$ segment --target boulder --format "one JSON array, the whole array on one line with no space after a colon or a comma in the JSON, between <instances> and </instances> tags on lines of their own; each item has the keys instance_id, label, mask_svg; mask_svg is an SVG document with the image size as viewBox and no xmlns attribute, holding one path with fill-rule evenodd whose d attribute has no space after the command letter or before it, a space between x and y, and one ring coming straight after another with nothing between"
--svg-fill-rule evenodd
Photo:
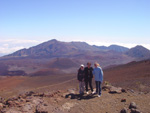
<instances>
[{"instance_id":1,"label":"boulder","mask_svg":"<svg viewBox=\"0 0 150 113\"><path fill-rule=\"evenodd\" d=\"M26 92L26 96L31 96L36 93L32 91L28 91L30 92Z\"/></svg>"},{"instance_id":2,"label":"boulder","mask_svg":"<svg viewBox=\"0 0 150 113\"><path fill-rule=\"evenodd\" d=\"M124 89L120 87L115 87L110 85L106 85L101 88L105 91L110 91L108 92L114 94L115 93L119 93L119 94L123 92L125 93L128 92Z\"/></svg>"},{"instance_id":3,"label":"boulder","mask_svg":"<svg viewBox=\"0 0 150 113\"><path fill-rule=\"evenodd\" d=\"M21 107L21 103L18 101L14 101L14 104L19 107Z\"/></svg>"},{"instance_id":4,"label":"boulder","mask_svg":"<svg viewBox=\"0 0 150 113\"><path fill-rule=\"evenodd\" d=\"M122 113L128 113L127 109L125 108L124 108L119 112Z\"/></svg>"},{"instance_id":5,"label":"boulder","mask_svg":"<svg viewBox=\"0 0 150 113\"><path fill-rule=\"evenodd\" d=\"M124 89L120 90L124 93L127 93L127 90Z\"/></svg>"},{"instance_id":6,"label":"boulder","mask_svg":"<svg viewBox=\"0 0 150 113\"><path fill-rule=\"evenodd\" d=\"M37 105L38 105L44 102L44 100L39 98L36 98L32 99L31 103Z\"/></svg>"},{"instance_id":7,"label":"boulder","mask_svg":"<svg viewBox=\"0 0 150 113\"><path fill-rule=\"evenodd\" d=\"M30 113L34 113L36 108L35 109L35 105L33 104L25 104L21 109L22 112Z\"/></svg>"},{"instance_id":8,"label":"boulder","mask_svg":"<svg viewBox=\"0 0 150 113\"><path fill-rule=\"evenodd\" d=\"M17 105L12 101L10 100L6 102L6 106L7 105L10 107L15 107Z\"/></svg>"},{"instance_id":9,"label":"boulder","mask_svg":"<svg viewBox=\"0 0 150 113\"><path fill-rule=\"evenodd\" d=\"M102 90L106 91L110 90L111 86L110 85L106 85L102 87Z\"/></svg>"},{"instance_id":10,"label":"boulder","mask_svg":"<svg viewBox=\"0 0 150 113\"><path fill-rule=\"evenodd\" d=\"M112 86L110 89L109 93L114 94L114 93L118 93L118 94L122 93L122 88L118 87L116 87Z\"/></svg>"},{"instance_id":11,"label":"boulder","mask_svg":"<svg viewBox=\"0 0 150 113\"><path fill-rule=\"evenodd\" d=\"M131 111L131 113L141 113L140 110L132 108Z\"/></svg>"},{"instance_id":12,"label":"boulder","mask_svg":"<svg viewBox=\"0 0 150 113\"><path fill-rule=\"evenodd\" d=\"M5 99L1 97L0 98L0 103L4 103Z\"/></svg>"},{"instance_id":13,"label":"boulder","mask_svg":"<svg viewBox=\"0 0 150 113\"><path fill-rule=\"evenodd\" d=\"M0 105L0 111L3 107L3 104L1 102Z\"/></svg>"},{"instance_id":14,"label":"boulder","mask_svg":"<svg viewBox=\"0 0 150 113\"><path fill-rule=\"evenodd\" d=\"M121 102L126 102L126 99L121 99Z\"/></svg>"},{"instance_id":15,"label":"boulder","mask_svg":"<svg viewBox=\"0 0 150 113\"><path fill-rule=\"evenodd\" d=\"M38 105L36 108L36 113L48 113L49 109L48 111L48 107L42 104L43 105Z\"/></svg>"},{"instance_id":16,"label":"boulder","mask_svg":"<svg viewBox=\"0 0 150 113\"><path fill-rule=\"evenodd\" d=\"M26 100L22 98L18 101L22 102L26 102Z\"/></svg>"},{"instance_id":17,"label":"boulder","mask_svg":"<svg viewBox=\"0 0 150 113\"><path fill-rule=\"evenodd\" d=\"M137 109L137 106L135 102L131 102L129 106L129 109L133 109L131 108Z\"/></svg>"},{"instance_id":18,"label":"boulder","mask_svg":"<svg viewBox=\"0 0 150 113\"><path fill-rule=\"evenodd\" d=\"M27 97L25 93L24 94L20 94L18 97L19 99L23 98L24 99Z\"/></svg>"},{"instance_id":19,"label":"boulder","mask_svg":"<svg viewBox=\"0 0 150 113\"><path fill-rule=\"evenodd\" d=\"M0 112L3 113L21 113L23 112L16 110L18 109L12 108L7 108L9 109L4 109Z\"/></svg>"}]
</instances>

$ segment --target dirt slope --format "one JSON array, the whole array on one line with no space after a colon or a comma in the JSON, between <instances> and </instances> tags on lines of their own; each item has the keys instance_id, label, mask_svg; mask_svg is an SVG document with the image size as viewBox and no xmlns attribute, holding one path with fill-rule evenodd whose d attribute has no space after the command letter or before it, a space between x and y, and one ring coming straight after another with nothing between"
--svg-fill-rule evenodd
<instances>
[{"instance_id":1,"label":"dirt slope","mask_svg":"<svg viewBox=\"0 0 150 113\"><path fill-rule=\"evenodd\" d=\"M147 92L149 92L150 90L149 85L150 87L150 60L146 60L144 61L136 62L132 62L125 65L122 65L108 69L104 71L104 77L105 81L108 81L114 85L123 87L127 88L131 88L135 90Z\"/></svg>"}]
</instances>

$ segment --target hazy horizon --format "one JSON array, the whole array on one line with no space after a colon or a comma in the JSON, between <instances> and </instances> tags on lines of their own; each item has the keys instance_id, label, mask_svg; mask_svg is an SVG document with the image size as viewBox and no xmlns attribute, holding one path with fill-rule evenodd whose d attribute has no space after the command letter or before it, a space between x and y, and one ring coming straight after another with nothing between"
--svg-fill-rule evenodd
<instances>
[{"instance_id":1,"label":"hazy horizon","mask_svg":"<svg viewBox=\"0 0 150 113\"><path fill-rule=\"evenodd\" d=\"M12 53L21 49L27 48L25 49L27 49L31 47L35 46L44 42L46 42L52 40L52 39L45 41L29 40L24 40L13 39L9 40L4 40L2 41L1 39L0 44L4 43L6 44L4 44L5 46L5 47L0 49L0 56L6 55ZM91 42L86 42L87 43L90 45L102 46L106 46L107 47L111 45L116 45L126 47L130 49L131 48L137 46L136 44L128 44L124 45L120 43L103 43L105 44L101 43L101 45L99 42L95 43ZM56 40L64 42L84 42L86 41L77 40L79 41L75 40L77 41L74 40L70 41L64 41L56 39ZM150 49L143 45L140 45L144 47L145 47L150 50Z\"/></svg>"}]
</instances>

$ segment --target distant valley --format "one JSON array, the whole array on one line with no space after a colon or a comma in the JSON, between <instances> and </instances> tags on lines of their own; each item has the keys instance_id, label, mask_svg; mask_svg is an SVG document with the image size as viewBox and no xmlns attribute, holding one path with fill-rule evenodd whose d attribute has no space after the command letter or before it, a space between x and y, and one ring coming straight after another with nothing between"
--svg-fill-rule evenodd
<instances>
[{"instance_id":1,"label":"distant valley","mask_svg":"<svg viewBox=\"0 0 150 113\"><path fill-rule=\"evenodd\" d=\"M137 46L131 49L124 47L116 45L112 45L108 47L102 46L96 46L94 45L92 46L84 42L62 42L54 39L49 41L45 42L33 47L31 47L28 49L24 49L20 50L8 55L4 56L0 58L0 75L9 76L21 76L19 75L26 76L36 76L43 75L41 76L48 75L56 75L68 73L76 73L77 69L79 68L80 64L85 64L85 66L87 62L91 62L92 64L97 61L104 68L106 68L117 65L124 64L128 63L132 61L137 61L141 60L148 59L150 58L150 51L147 49L141 46Z\"/></svg>"}]
</instances>

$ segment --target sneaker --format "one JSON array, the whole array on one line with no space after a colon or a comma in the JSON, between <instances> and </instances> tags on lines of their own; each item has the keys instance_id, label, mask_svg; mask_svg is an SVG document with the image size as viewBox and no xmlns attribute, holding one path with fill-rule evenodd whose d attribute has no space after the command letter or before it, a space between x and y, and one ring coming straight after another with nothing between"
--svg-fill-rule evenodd
<instances>
[{"instance_id":1,"label":"sneaker","mask_svg":"<svg viewBox=\"0 0 150 113\"><path fill-rule=\"evenodd\" d=\"M92 93L93 94L95 94L94 90Z\"/></svg>"},{"instance_id":2,"label":"sneaker","mask_svg":"<svg viewBox=\"0 0 150 113\"><path fill-rule=\"evenodd\" d=\"M101 95L98 95L98 97L101 97Z\"/></svg>"},{"instance_id":3,"label":"sneaker","mask_svg":"<svg viewBox=\"0 0 150 113\"><path fill-rule=\"evenodd\" d=\"M89 92L85 92L88 94L89 94Z\"/></svg>"}]
</instances>

